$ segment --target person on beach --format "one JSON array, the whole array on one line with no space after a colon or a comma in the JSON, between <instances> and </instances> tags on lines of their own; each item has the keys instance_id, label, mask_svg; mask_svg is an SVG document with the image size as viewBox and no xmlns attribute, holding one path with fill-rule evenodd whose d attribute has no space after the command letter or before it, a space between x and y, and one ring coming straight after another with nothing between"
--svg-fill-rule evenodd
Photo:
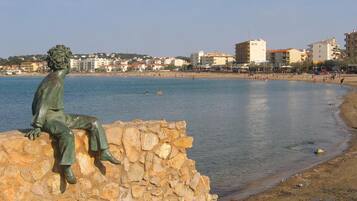
<instances>
[{"instance_id":1,"label":"person on beach","mask_svg":"<svg viewBox=\"0 0 357 201\"><path fill-rule=\"evenodd\" d=\"M76 178L70 166L75 162L75 141L74 134L71 129L83 129L88 131L89 135L90 150L97 154L97 155L101 161L108 161L114 164L120 164L121 162L114 157L109 150L109 148L105 132L101 124L95 117L73 114L64 114L64 80L70 69L70 59L72 56L71 50L63 45L57 45L49 50L46 60L51 71L43 80L39 86L34 96L32 107L33 120L32 123L33 129L28 132L25 136L32 140L40 136L41 131L47 132L50 136L54 138L60 155L59 163L64 173L65 178L68 183L72 184L76 184Z\"/></svg>"}]
</instances>

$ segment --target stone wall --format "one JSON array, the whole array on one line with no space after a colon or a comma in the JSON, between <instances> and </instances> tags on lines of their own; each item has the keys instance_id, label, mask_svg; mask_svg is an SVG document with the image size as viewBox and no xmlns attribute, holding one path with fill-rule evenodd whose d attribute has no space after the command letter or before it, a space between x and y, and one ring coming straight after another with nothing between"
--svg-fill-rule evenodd
<instances>
[{"instance_id":1,"label":"stone wall","mask_svg":"<svg viewBox=\"0 0 357 201\"><path fill-rule=\"evenodd\" d=\"M76 141L76 163L73 168L78 180L76 185L67 184L60 172L57 163L57 154L54 150L55 144L45 132L37 140L31 141L24 137L22 132L18 131L0 133L0 200L24 200L28 201L49 200L64 201L83 200L120 200L124 201L137 200L165 200L169 201L184 200L189 201L193 200L206 201L216 200L218 196L210 194L210 182L208 177L200 174L195 167L195 161L187 158L186 149L192 147L193 138L186 135L186 123L182 121L177 122L155 121L142 121L138 120L131 122L116 122L105 126L112 153L122 161L122 165L113 165L107 162L99 163L93 153L88 153L88 139L85 131L75 129Z\"/></svg>"}]
</instances>

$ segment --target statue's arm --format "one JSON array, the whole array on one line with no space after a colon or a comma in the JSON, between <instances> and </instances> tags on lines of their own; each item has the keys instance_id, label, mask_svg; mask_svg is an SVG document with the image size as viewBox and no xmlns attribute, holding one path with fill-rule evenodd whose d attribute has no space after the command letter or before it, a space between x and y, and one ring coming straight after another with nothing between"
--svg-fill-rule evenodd
<instances>
[{"instance_id":1,"label":"statue's arm","mask_svg":"<svg viewBox=\"0 0 357 201\"><path fill-rule=\"evenodd\" d=\"M28 133L27 132L25 136L32 140L34 140L38 137L40 136L42 128L44 124L46 115L48 110L47 98L51 96L50 95L48 91L44 91L46 92L40 97L36 97L38 98L38 102L39 108L37 108L35 113L33 116L32 122L31 124L33 128Z\"/></svg>"},{"instance_id":2,"label":"statue's arm","mask_svg":"<svg viewBox=\"0 0 357 201\"><path fill-rule=\"evenodd\" d=\"M41 100L39 101L41 101L40 105L41 105L39 109L36 112L33 117L32 123L31 125L35 128L42 128L43 124L44 126L45 118L47 113L48 107L46 103L42 103L44 102Z\"/></svg>"},{"instance_id":3,"label":"statue's arm","mask_svg":"<svg viewBox=\"0 0 357 201\"><path fill-rule=\"evenodd\" d=\"M25 136L32 140L34 140L38 137L40 136L42 127L44 123L46 114L47 112L47 105L45 104L41 104L41 106L39 110L34 114L32 124L31 124L33 128L29 132L25 134Z\"/></svg>"}]
</instances>

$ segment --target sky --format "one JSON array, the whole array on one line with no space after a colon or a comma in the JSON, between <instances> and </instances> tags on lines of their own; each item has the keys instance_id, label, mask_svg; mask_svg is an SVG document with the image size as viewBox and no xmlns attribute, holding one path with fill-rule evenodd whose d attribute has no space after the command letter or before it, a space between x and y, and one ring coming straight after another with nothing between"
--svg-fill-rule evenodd
<instances>
[{"instance_id":1,"label":"sky","mask_svg":"<svg viewBox=\"0 0 357 201\"><path fill-rule=\"evenodd\" d=\"M344 47L344 33L357 29L357 0L233 0L59 0L0 0L0 57L4 58L15 55L36 54L44 54L48 49L57 44L63 44L70 47L73 53L114 52L147 54L153 56L188 56L192 53L200 50L209 51L219 51L234 54L234 45L239 42L259 38L266 40L269 49L288 48L307 48L308 44L335 36L340 45Z\"/></svg>"}]
</instances>

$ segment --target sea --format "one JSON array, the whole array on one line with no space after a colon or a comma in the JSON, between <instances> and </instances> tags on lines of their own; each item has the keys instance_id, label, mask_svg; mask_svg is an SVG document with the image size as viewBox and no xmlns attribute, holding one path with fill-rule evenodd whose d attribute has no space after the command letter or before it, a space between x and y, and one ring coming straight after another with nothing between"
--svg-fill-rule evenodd
<instances>
[{"instance_id":1,"label":"sea","mask_svg":"<svg viewBox=\"0 0 357 201\"><path fill-rule=\"evenodd\" d=\"M339 117L339 107L348 89L337 85L288 81L272 81L205 79L174 79L152 78L116 77L88 77L68 76L65 82L65 111L69 113L87 114L98 117L102 122L107 123L118 120L127 121L138 119L148 120L165 119L169 121L186 120L188 125L188 134L194 137L194 147L188 151L189 157L195 160L197 168L201 173L210 177L212 191L222 197L234 194L243 196L256 193L254 189L263 189L300 170L330 158L341 152L345 148L349 135L346 127ZM31 104L36 88L44 77L0 77L0 131L29 128L31 121ZM319 155L314 154L315 148L323 148L327 154ZM158 91L162 92L161 96L156 95Z\"/></svg>"}]
</instances>

